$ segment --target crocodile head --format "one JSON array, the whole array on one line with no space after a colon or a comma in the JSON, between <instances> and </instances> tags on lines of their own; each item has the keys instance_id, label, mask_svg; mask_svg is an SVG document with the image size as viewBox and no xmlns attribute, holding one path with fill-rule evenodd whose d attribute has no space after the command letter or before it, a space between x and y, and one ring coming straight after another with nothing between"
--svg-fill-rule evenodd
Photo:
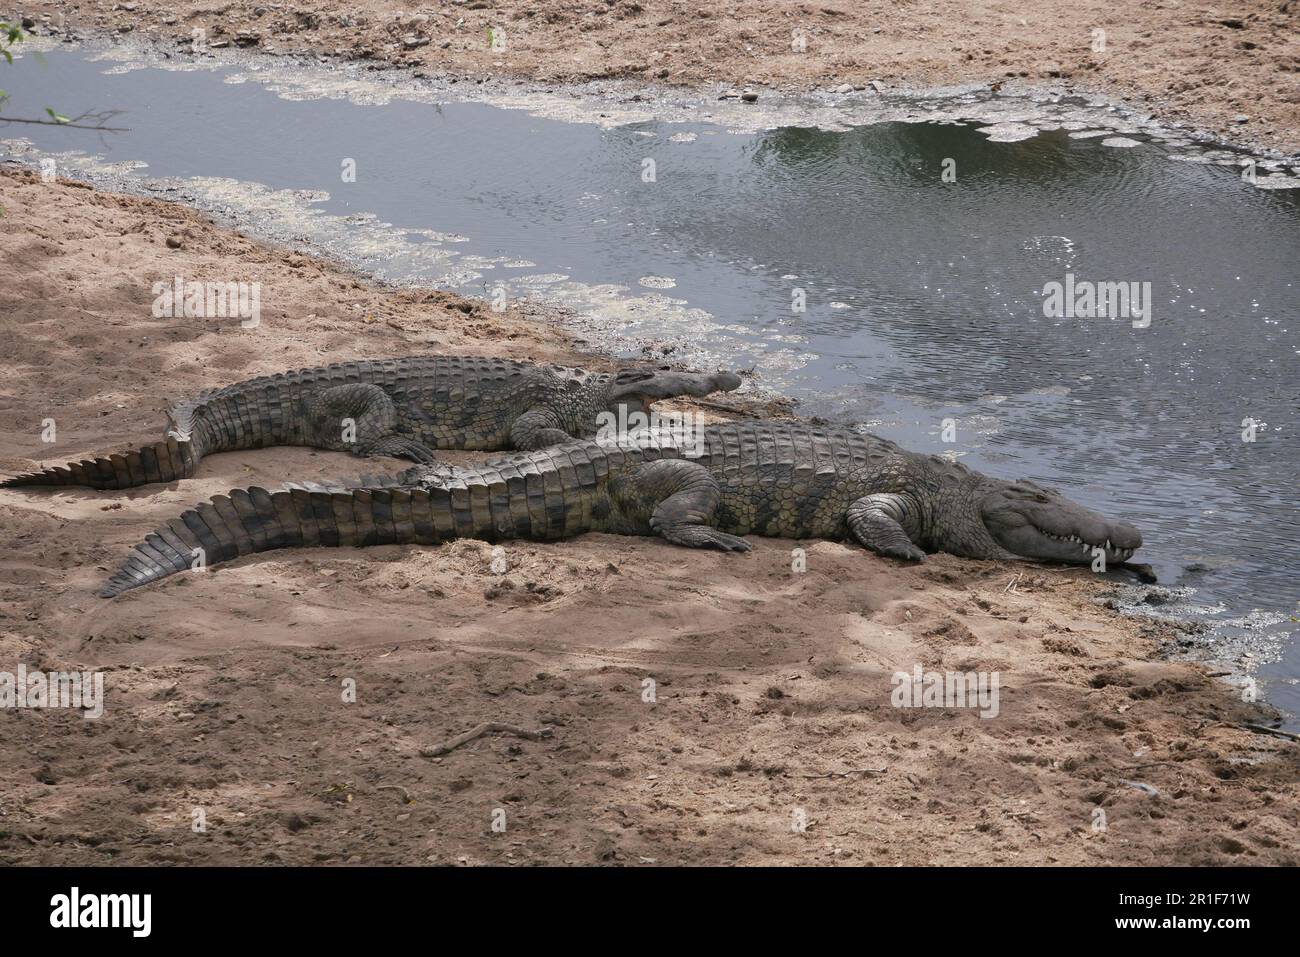
<instances>
[{"instance_id":1,"label":"crocodile head","mask_svg":"<svg viewBox=\"0 0 1300 957\"><path fill-rule=\"evenodd\" d=\"M1015 557L1075 564L1092 564L1094 547L1105 548L1106 564L1119 564L1128 560L1142 544L1142 536L1138 529L1129 523L1112 521L1071 501L1057 492L1024 480L1013 482L990 480L990 484L984 487L978 505L984 529L997 545Z\"/></svg>"},{"instance_id":2,"label":"crocodile head","mask_svg":"<svg viewBox=\"0 0 1300 957\"><path fill-rule=\"evenodd\" d=\"M733 391L741 385L741 378L732 372L700 373L683 372L664 368L640 367L621 371L609 381L606 399L609 410L617 413L619 406L624 406L628 414L648 411L656 400L681 396L702 397L718 391Z\"/></svg>"}]
</instances>

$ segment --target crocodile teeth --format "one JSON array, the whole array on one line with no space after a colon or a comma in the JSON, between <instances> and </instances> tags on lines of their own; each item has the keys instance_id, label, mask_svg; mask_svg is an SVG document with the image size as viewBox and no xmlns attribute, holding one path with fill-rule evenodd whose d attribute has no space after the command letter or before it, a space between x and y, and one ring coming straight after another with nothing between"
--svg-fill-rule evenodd
<instances>
[{"instance_id":1,"label":"crocodile teeth","mask_svg":"<svg viewBox=\"0 0 1300 957\"><path fill-rule=\"evenodd\" d=\"M1109 537L1105 540L1104 545L1091 543L1078 534L1062 535L1055 534L1043 529L1037 529L1043 536L1056 541L1073 543L1079 545L1083 553L1089 553L1095 548L1103 548L1107 551L1123 559L1133 555L1134 549L1120 549L1114 546Z\"/></svg>"}]
</instances>

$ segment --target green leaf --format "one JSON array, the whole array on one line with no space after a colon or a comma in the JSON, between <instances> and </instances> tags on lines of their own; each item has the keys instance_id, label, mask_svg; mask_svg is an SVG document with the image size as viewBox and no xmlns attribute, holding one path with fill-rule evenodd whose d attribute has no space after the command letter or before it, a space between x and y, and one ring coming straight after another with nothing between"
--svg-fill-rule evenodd
<instances>
[{"instance_id":1,"label":"green leaf","mask_svg":"<svg viewBox=\"0 0 1300 957\"><path fill-rule=\"evenodd\" d=\"M55 112L52 108L46 107L46 113L58 123L62 124L71 122L70 118Z\"/></svg>"}]
</instances>

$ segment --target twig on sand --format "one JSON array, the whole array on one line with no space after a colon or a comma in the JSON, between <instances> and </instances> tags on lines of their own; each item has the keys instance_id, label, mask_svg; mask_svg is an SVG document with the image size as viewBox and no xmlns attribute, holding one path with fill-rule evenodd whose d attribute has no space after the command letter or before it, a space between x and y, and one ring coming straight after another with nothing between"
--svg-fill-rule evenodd
<instances>
[{"instance_id":1,"label":"twig on sand","mask_svg":"<svg viewBox=\"0 0 1300 957\"><path fill-rule=\"evenodd\" d=\"M403 786L395 784L383 784L376 787L377 791L390 790L394 790L399 792L402 798L402 804L409 805L415 803L408 790Z\"/></svg>"},{"instance_id":2,"label":"twig on sand","mask_svg":"<svg viewBox=\"0 0 1300 957\"><path fill-rule=\"evenodd\" d=\"M1018 572L1013 576L1004 589L1004 594L1009 592L1015 590L1015 586L1021 576Z\"/></svg>"},{"instance_id":3,"label":"twig on sand","mask_svg":"<svg viewBox=\"0 0 1300 957\"><path fill-rule=\"evenodd\" d=\"M821 773L807 774L798 774L790 776L808 779L818 779L822 778L833 779L839 777L848 778L855 774L882 774L887 771L887 767L879 768L867 768L851 769L844 771L833 771Z\"/></svg>"},{"instance_id":4,"label":"twig on sand","mask_svg":"<svg viewBox=\"0 0 1300 957\"><path fill-rule=\"evenodd\" d=\"M1155 798L1160 795L1159 789L1147 783L1126 779L1119 779L1119 783L1139 791Z\"/></svg>"},{"instance_id":5,"label":"twig on sand","mask_svg":"<svg viewBox=\"0 0 1300 957\"><path fill-rule=\"evenodd\" d=\"M1243 723L1241 727L1254 732L1264 734L1273 735L1294 741L1300 741L1300 734L1298 734L1279 729L1270 728L1266 726L1253 723Z\"/></svg>"},{"instance_id":6,"label":"twig on sand","mask_svg":"<svg viewBox=\"0 0 1300 957\"><path fill-rule=\"evenodd\" d=\"M471 730L453 738L442 744L429 748L422 748L419 752L422 757L436 757L444 755L486 734L493 733L509 734L530 740L539 740L551 736L551 729L545 728L534 731L503 723L489 722L479 725Z\"/></svg>"}]
</instances>

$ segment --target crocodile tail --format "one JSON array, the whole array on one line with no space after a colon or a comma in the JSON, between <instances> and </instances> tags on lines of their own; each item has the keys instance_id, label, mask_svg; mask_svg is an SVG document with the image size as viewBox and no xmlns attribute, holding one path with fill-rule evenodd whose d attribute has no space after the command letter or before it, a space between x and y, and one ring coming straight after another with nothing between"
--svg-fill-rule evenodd
<instances>
[{"instance_id":1,"label":"crocodile tail","mask_svg":"<svg viewBox=\"0 0 1300 957\"><path fill-rule=\"evenodd\" d=\"M20 475L0 481L0 487L55 486L78 486L104 490L126 489L153 483L170 482L193 475L203 454L200 445L192 441L179 441L170 436L166 441L123 453L83 460Z\"/></svg>"},{"instance_id":2,"label":"crocodile tail","mask_svg":"<svg viewBox=\"0 0 1300 957\"><path fill-rule=\"evenodd\" d=\"M97 593L106 599L171 575L231 560L249 554L283 548L407 544L435 544L459 537L490 537L491 530L476 519L469 488L352 488L316 486L270 491L260 487L233 490L174 518L134 547L122 566Z\"/></svg>"},{"instance_id":3,"label":"crocodile tail","mask_svg":"<svg viewBox=\"0 0 1300 957\"><path fill-rule=\"evenodd\" d=\"M104 490L117 490L192 477L205 454L286 443L297 424L290 388L303 373L291 373L259 379L208 392L176 404L167 412L170 424L165 441L131 451L81 461L21 475L0 482L0 487L43 486L81 486Z\"/></svg>"},{"instance_id":4,"label":"crocodile tail","mask_svg":"<svg viewBox=\"0 0 1300 957\"><path fill-rule=\"evenodd\" d=\"M108 599L170 575L274 549L308 547L358 547L393 544L433 545L467 537L490 542L513 539L554 540L594 529L593 491L598 483L596 461L577 445L451 472L421 484L395 485L390 477L364 477L371 483L363 487L308 482L272 492L257 486L217 496L165 524L132 549L125 562L97 593Z\"/></svg>"}]
</instances>

